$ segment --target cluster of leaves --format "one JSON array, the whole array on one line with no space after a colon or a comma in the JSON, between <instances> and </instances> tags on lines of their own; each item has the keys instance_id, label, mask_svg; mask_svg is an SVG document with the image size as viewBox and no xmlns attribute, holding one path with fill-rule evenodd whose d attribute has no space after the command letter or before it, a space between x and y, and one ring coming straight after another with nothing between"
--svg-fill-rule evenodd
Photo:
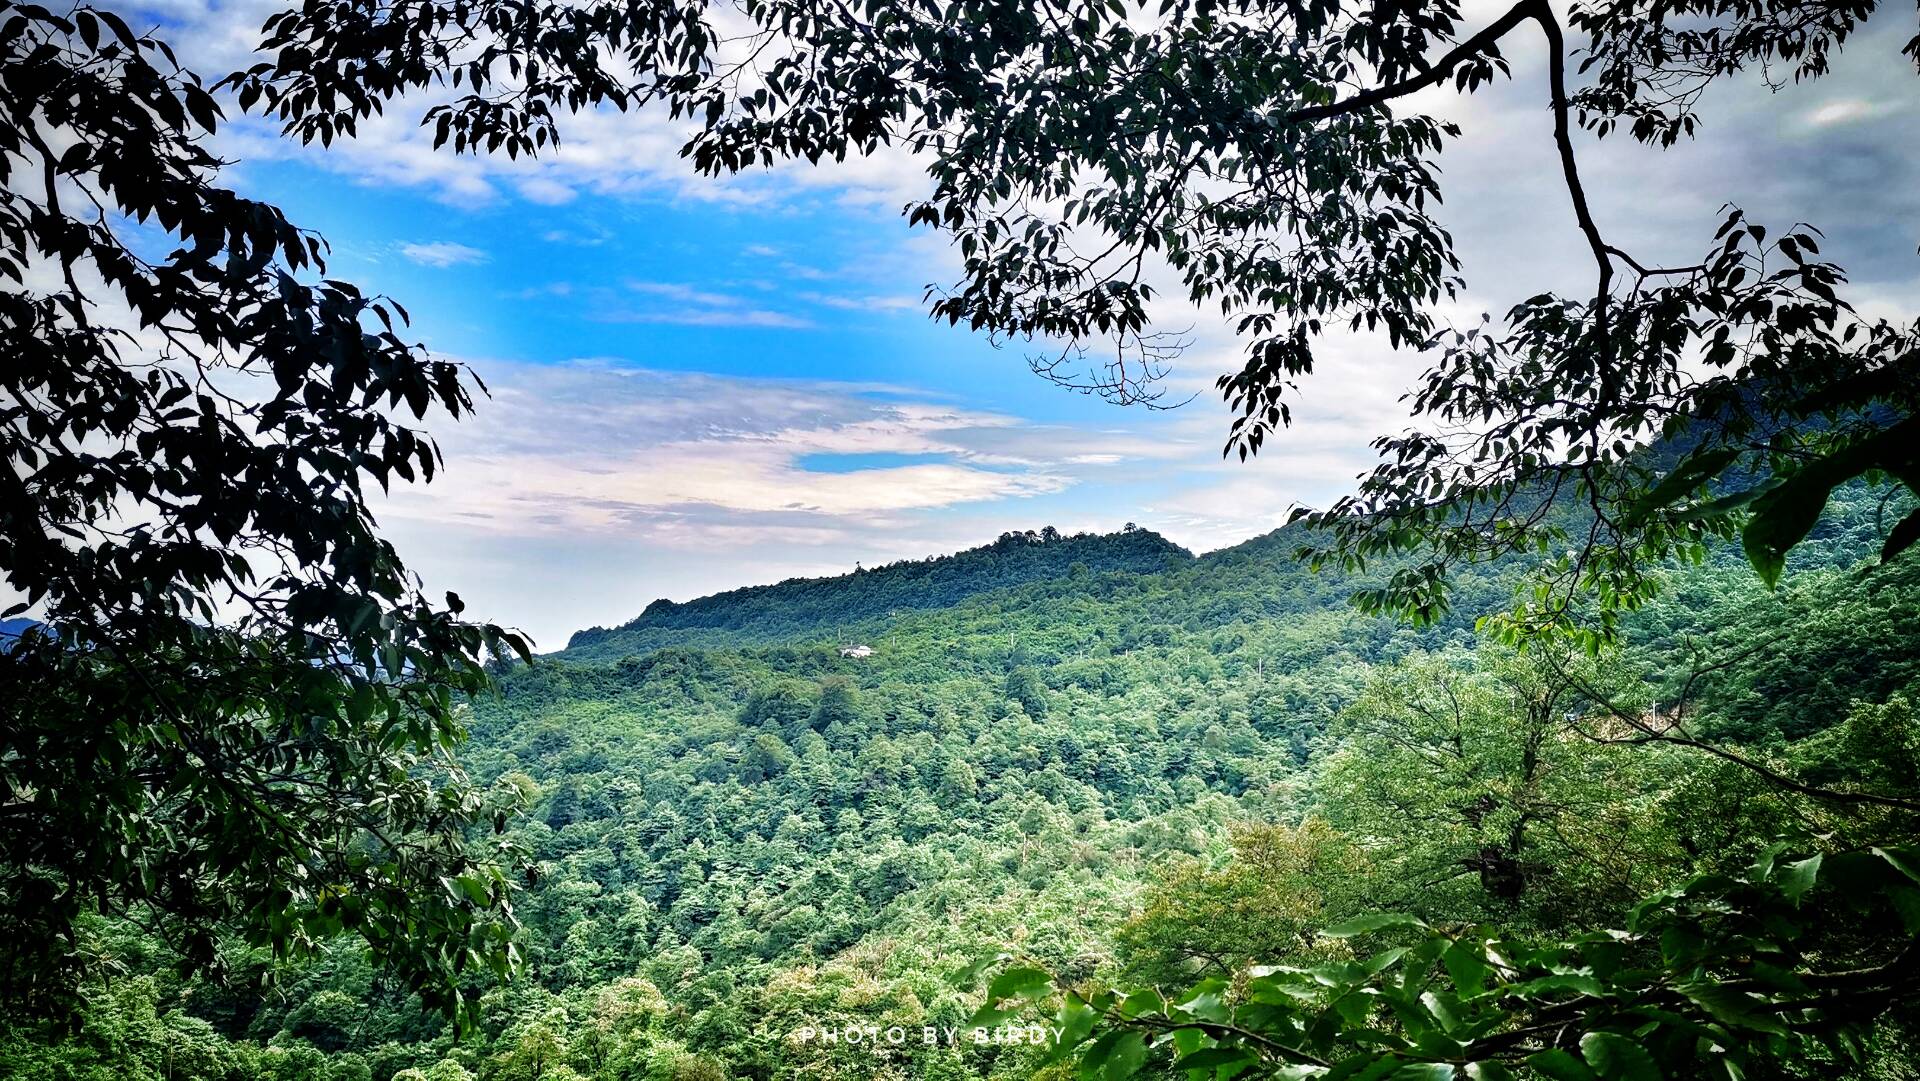
<instances>
[{"instance_id":1,"label":"cluster of leaves","mask_svg":"<svg viewBox=\"0 0 1920 1081\"><path fill-rule=\"evenodd\" d=\"M86 959L75 923L84 911L118 912L154 925L190 969L216 963L216 934L232 926L281 957L308 955L330 932L352 930L437 1003L468 998L467 968L511 969L511 906L496 856L468 836L505 810L452 766L460 697L485 687L484 652L526 648L501 628L463 621L458 598L432 604L375 528L363 487L431 476L440 459L432 441L396 413L465 415L472 406L466 374L401 339L402 308L324 276L324 244L268 207L218 186L219 162L203 144L220 118L214 99L158 39L134 34L121 17L82 4L63 14L10 0L0 5L0 268L16 287L0 294L0 449L0 574L40 625L7 645L0 667L0 984L11 1003L59 1013Z\"/></svg>"},{"instance_id":2,"label":"cluster of leaves","mask_svg":"<svg viewBox=\"0 0 1920 1081\"><path fill-rule=\"evenodd\" d=\"M1635 139L1668 147L1693 134L1700 123L1696 106L1711 81L1760 67L1772 89L1783 89L1788 72L1796 82L1826 75L1833 55L1879 5L1873 1L1770 0L1737 6L1738 19L1722 19L1731 9L1719 0L1603 0L1574 7L1572 27L1589 35L1591 44L1580 70L1592 73L1592 83L1573 98L1591 128L1603 136L1624 123ZM1903 52L1920 65L1920 34L1908 41Z\"/></svg>"},{"instance_id":3,"label":"cluster of leaves","mask_svg":"<svg viewBox=\"0 0 1920 1081\"><path fill-rule=\"evenodd\" d=\"M1797 1062L1808 1055L1851 1061L1878 1015L1920 985L1920 852L1888 847L1791 859L1776 845L1740 874L1700 876L1652 896L1634 909L1624 929L1589 932L1563 941L1525 942L1479 926L1446 932L1411 916L1380 914L1351 919L1324 932L1335 940L1401 934L1409 943L1308 967L1254 968L1239 986L1214 978L1170 999L1152 988L1121 990L1060 987L1041 968L1015 967L996 975L977 1023L992 1023L1056 996L1062 1001L1051 1022L1064 1033L1054 1055L1076 1060L1082 1076L1118 1080L1157 1060L1192 1079L1268 1076L1298 1079L1441 1081L1462 1077L1492 1081L1524 1075L1559 1081L1657 1081L1660 1077L1743 1077L1773 1061ZM1845 919L1844 933L1818 926Z\"/></svg>"},{"instance_id":4,"label":"cluster of leaves","mask_svg":"<svg viewBox=\"0 0 1920 1081\"><path fill-rule=\"evenodd\" d=\"M1426 376L1415 406L1444 425L1375 441L1384 461L1350 494L1323 511L1296 515L1323 532L1298 553L1313 562L1358 568L1382 554L1410 555L1385 584L1357 595L1364 608L1426 621L1447 610L1452 570L1462 564L1522 554L1538 560L1530 592L1505 620L1510 639L1545 630L1569 630L1593 648L1616 638L1622 614L1643 606L1659 590L1661 565L1676 559L1699 562L1711 541L1739 536L1750 564L1770 587L1780 579L1789 552L1812 532L1835 489L1859 478L1897 481L1920 493L1914 408L1920 380L1920 328L1860 318L1835 292L1842 270L1817 258L1819 239L1807 228L1776 238L1730 211L1707 258L1678 281L1642 282L1630 295L1580 303L1542 294L1512 309L1504 334L1487 325L1448 335L1442 363ZM1920 538L1920 515L1910 514L1888 530L1880 555L1887 560ZM1597 402L1585 390L1604 372L1610 388Z\"/></svg>"}]
</instances>

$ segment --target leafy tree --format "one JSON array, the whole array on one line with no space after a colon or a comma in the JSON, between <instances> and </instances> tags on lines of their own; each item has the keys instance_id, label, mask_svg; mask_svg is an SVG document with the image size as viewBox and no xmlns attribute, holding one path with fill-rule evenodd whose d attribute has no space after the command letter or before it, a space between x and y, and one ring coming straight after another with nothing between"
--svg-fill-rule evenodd
<instances>
[{"instance_id":1,"label":"leafy tree","mask_svg":"<svg viewBox=\"0 0 1920 1081\"><path fill-rule=\"evenodd\" d=\"M832 678L821 683L819 699L807 726L815 732L822 732L835 723L850 724L857 723L859 706L857 694L851 684L844 679Z\"/></svg>"},{"instance_id":2,"label":"leafy tree","mask_svg":"<svg viewBox=\"0 0 1920 1081\"><path fill-rule=\"evenodd\" d=\"M1008 700L1019 705L1031 719L1042 719L1048 714L1049 702L1045 685L1032 667L1023 664L1014 666L1008 673L1005 684L1005 695Z\"/></svg>"},{"instance_id":3,"label":"leafy tree","mask_svg":"<svg viewBox=\"0 0 1920 1081\"><path fill-rule=\"evenodd\" d=\"M747 702L741 714L741 724L766 728L774 734L794 738L809 729L811 720L815 717L818 704L815 698L815 689L798 680L783 680L754 694Z\"/></svg>"},{"instance_id":4,"label":"leafy tree","mask_svg":"<svg viewBox=\"0 0 1920 1081\"><path fill-rule=\"evenodd\" d=\"M790 750L774 733L762 733L756 737L741 760L740 769L742 779L750 783L763 781L783 773L795 761Z\"/></svg>"},{"instance_id":5,"label":"leafy tree","mask_svg":"<svg viewBox=\"0 0 1920 1081\"><path fill-rule=\"evenodd\" d=\"M545 820L549 827L556 830L565 828L581 818L580 794L577 784L571 779L565 779L557 786L547 800Z\"/></svg>"},{"instance_id":6,"label":"leafy tree","mask_svg":"<svg viewBox=\"0 0 1920 1081\"><path fill-rule=\"evenodd\" d=\"M1137 913L1116 935L1128 965L1127 975L1149 985L1184 986L1209 977L1236 978L1250 966L1280 957L1312 956L1318 949L1318 929L1358 909L1365 857L1351 841L1315 817L1298 826L1242 826L1233 833L1231 859L1218 869L1193 861L1155 884Z\"/></svg>"},{"instance_id":7,"label":"leafy tree","mask_svg":"<svg viewBox=\"0 0 1920 1081\"><path fill-rule=\"evenodd\" d=\"M1578 689L1542 656L1549 647L1518 655L1489 644L1467 656L1418 656L1384 669L1342 717L1345 739L1324 765L1319 783L1325 815L1380 863L1381 881L1371 900L1377 905L1433 918L1515 918L1549 926L1577 926L1603 919L1652 887L1664 866L1663 838L1648 817L1652 797L1671 776L1671 758L1586 739L1571 720L1588 708Z\"/></svg>"},{"instance_id":8,"label":"leafy tree","mask_svg":"<svg viewBox=\"0 0 1920 1081\"><path fill-rule=\"evenodd\" d=\"M456 364L431 359L401 337L401 307L324 276L325 245L271 208L218 186L219 162L205 146L221 115L212 97L157 38L135 34L119 15L82 5L62 14L8 0L0 13L0 274L14 282L0 302L0 578L40 624L0 652L0 987L10 1004L61 1014L90 951L77 921L87 911L129 914L162 932L187 970L212 966L217 935L230 927L282 959L310 955L333 933L353 932L433 1002L461 1001L469 962L511 969L511 904L494 855L469 836L499 810L449 759L462 734L456 699L485 686L482 655L526 647L500 628L463 622L458 598L430 603L373 526L364 486L432 476L439 453L401 414L468 413L472 383Z\"/></svg>"}]
</instances>

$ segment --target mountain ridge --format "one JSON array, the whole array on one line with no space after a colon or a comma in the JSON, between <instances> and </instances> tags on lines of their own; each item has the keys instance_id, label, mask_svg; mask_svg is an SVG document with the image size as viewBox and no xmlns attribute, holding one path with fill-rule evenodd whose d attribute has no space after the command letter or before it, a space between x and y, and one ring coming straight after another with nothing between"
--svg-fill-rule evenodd
<instances>
[{"instance_id":1,"label":"mountain ridge","mask_svg":"<svg viewBox=\"0 0 1920 1081\"><path fill-rule=\"evenodd\" d=\"M1196 563L1198 556L1154 531L1130 525L1117 532L1064 534L1052 528L1007 532L988 544L922 560L904 560L869 569L856 566L853 572L732 589L682 602L660 599L649 604L637 618L615 627L594 627L575 632L556 657L569 660L608 660L670 646L738 646L770 643L836 632L841 627L896 612L948 608L981 594L1050 579L1106 573L1152 574Z\"/></svg>"}]
</instances>

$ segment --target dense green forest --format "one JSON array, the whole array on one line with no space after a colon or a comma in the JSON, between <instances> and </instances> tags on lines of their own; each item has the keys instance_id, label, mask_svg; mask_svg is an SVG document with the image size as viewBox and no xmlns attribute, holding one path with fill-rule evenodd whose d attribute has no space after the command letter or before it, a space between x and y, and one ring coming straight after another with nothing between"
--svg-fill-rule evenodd
<instances>
[{"instance_id":1,"label":"dense green forest","mask_svg":"<svg viewBox=\"0 0 1920 1081\"><path fill-rule=\"evenodd\" d=\"M1499 565L1463 577L1454 615L1424 629L1357 613L1346 598L1360 581L1303 568L1288 530L1196 558L1145 529L1100 536L1017 533L955 556L651 607L634 625L576 636L571 649L529 663L499 663L498 692L472 699L461 763L476 778L524 797L500 839L522 864L523 978L485 992L479 1025L464 1034L346 947L262 985L265 957L229 942L216 973L178 979L166 950L134 923L96 919L85 927L94 975L72 1034L18 1024L0 1042L9 1077L389 1081L1025 1076L1045 1052L995 1026L983 1043L969 1036L982 991L954 973L1004 950L1067 981L1131 981L1172 991L1211 976L1244 980L1250 965L1340 960L1348 946L1318 931L1380 909L1456 926L1488 921L1549 935L1618 924L1639 899L1697 873L1742 867L1778 837L1830 848L1911 830L1898 808L1850 808L1798 794L1729 759L1671 743L1607 742L1581 723L1608 708L1686 717L1701 739L1808 785L1912 793L1920 776L1920 729L1910 703L1920 671L1920 562L1875 560L1884 491L1856 487L1838 501L1777 593L1761 587L1735 552L1675 571L1659 601L1633 616L1623 648L1596 656L1505 648L1475 633L1474 618L1507 599L1513 580ZM1859 1077L1912 1077L1911 1006L1895 1011L1865 1049ZM1774 1062L1783 1076L1834 1077L1833 1060Z\"/></svg>"},{"instance_id":2,"label":"dense green forest","mask_svg":"<svg viewBox=\"0 0 1920 1081\"><path fill-rule=\"evenodd\" d=\"M1891 77L1912 78L1920 37L1880 50L1824 100L1759 93L1820 80L1876 13L1876 0L1518 0L1492 8L1332 0L314 0L177 21L187 6L0 3L0 726L0 1073L6 1080L649 1081L996 1077L1317 1081L1904 1081L1920 1075L1920 507L1920 323L1893 301L1910 293L1897 166L1857 168L1901 130ZM529 258L502 256L417 327L368 249L333 266L325 238L230 184L230 151L281 134L290 178L389 119L421 129L412 152L546 160L575 113L611 127L630 109L667 124L612 153L649 177L673 155L706 179L891 155L907 167L903 223L930 241L924 313L976 342L1033 347L1035 375L1109 402L1151 406L1175 388L1168 363L1199 345L1241 460L1279 439L1325 378L1380 378L1383 347L1419 363L1388 432L1342 431L1373 463L1346 492L1277 533L1199 557L1138 526L1104 536L1018 531L966 552L653 606L548 658L408 567L375 518L378 494L441 472L440 427L485 407L480 373L426 341L520 352L521 331L447 339L446 312L520 294L551 361L581 356L550 312L572 282L515 293ZM919 380L897 343L848 365L831 338L745 338L712 355L620 333L622 355L666 351L728 377L810 377L878 400ZM1591 160L1599 140L1679 145L1716 111L1775 182L1753 189L1707 168L1652 172ZM634 223L618 262L714 263L727 229L682 247L629 210L667 189L600 175L580 222ZM798 273L757 311L696 286L648 282L668 325L800 330ZM437 270L491 259L458 243L404 244L395 203L349 229ZM721 382L700 438L788 448L786 405L736 429ZM1518 230L1458 209L1459 178L1492 198L1560 208ZM1436 117L1421 102L1512 82L1518 96ZM577 191L545 170L514 186L527 203ZM1003 410L972 375L933 396ZM1477 127L1489 172L1451 167ZM1466 280L1491 252L1513 262L1506 280ZM861 219L861 261L895 266ZM434 522L429 544L472 528L459 512ZM938 457L996 462L960 437ZM615 440L563 420L578 449ZM1184 299L1213 326L1178 330Z\"/></svg>"}]
</instances>

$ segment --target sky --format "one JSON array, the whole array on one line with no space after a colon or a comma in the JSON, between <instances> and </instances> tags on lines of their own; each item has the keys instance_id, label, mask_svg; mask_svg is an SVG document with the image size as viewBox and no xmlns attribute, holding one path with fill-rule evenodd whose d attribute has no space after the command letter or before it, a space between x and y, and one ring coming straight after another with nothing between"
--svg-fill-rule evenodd
<instances>
[{"instance_id":1,"label":"sky","mask_svg":"<svg viewBox=\"0 0 1920 1081\"><path fill-rule=\"evenodd\" d=\"M724 180L699 177L677 157L682 135L663 115L591 114L565 123L561 149L532 162L437 153L404 106L328 150L296 146L256 119L231 123L218 142L232 188L275 203L332 243L330 274L395 297L413 313L413 334L436 353L467 362L492 392L472 419L433 426L448 466L432 484L399 490L376 507L383 527L430 590L457 590L475 615L530 631L542 651L560 648L574 629L629 621L657 596L681 600L727 588L955 551L1013 529L1113 530L1133 521L1202 552L1277 528L1295 505L1325 505L1370 466L1369 440L1408 425L1401 396L1425 365L1363 334L1326 340L1319 372L1304 383L1294 425L1248 464L1221 458L1230 417L1211 386L1240 363L1237 343L1216 317L1168 303L1155 318L1193 339L1167 382L1176 410L1125 409L1055 388L1028 371L1027 350L931 322L923 289L952 281L958 259L938 235L908 228L899 208L927 187L917 163L900 152L818 169L797 164ZM1853 273L1855 301L1893 313L1920 309L1920 83L1898 49L1913 30L1896 9L1848 44L1829 78L1773 92L1753 78L1709 94L1701 136L1668 152L1580 137L1581 168L1603 231L1650 264L1693 262L1731 201L1778 227L1805 220L1827 230L1828 253ZM1447 224L1465 256L1469 293L1445 315L1462 323L1548 288L1578 292L1592 274L1554 160L1538 50L1525 41L1510 52L1515 79L1470 97L1430 91L1409 105L1458 120L1466 132L1441 155ZM271 3L175 0L138 9L169 33L187 65L212 76L244 65ZM1469 3L1470 25L1491 9Z\"/></svg>"}]
</instances>

